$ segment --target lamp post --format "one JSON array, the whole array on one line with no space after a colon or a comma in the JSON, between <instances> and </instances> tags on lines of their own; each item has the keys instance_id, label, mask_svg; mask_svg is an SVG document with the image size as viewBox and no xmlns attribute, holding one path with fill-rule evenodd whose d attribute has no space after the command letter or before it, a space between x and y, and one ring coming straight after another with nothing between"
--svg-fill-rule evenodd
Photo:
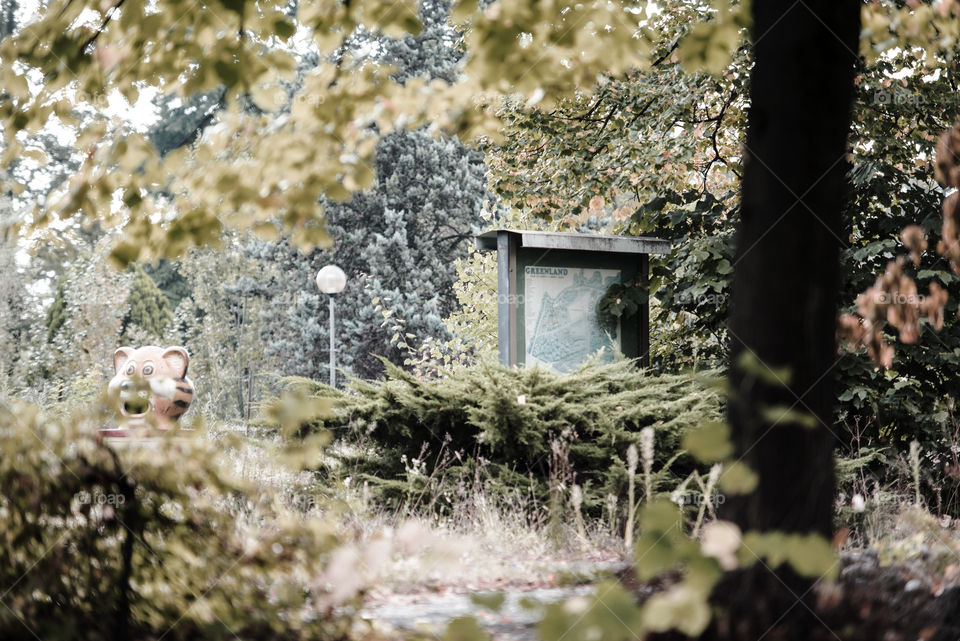
<instances>
[{"instance_id":1,"label":"lamp post","mask_svg":"<svg viewBox=\"0 0 960 641\"><path fill-rule=\"evenodd\" d=\"M337 265L326 265L316 275L316 282L320 291L328 295L329 299L330 350L329 354L330 386L335 387L336 380L335 375L335 332L334 328L335 316L335 308L334 295L342 291L346 284L346 275Z\"/></svg>"}]
</instances>

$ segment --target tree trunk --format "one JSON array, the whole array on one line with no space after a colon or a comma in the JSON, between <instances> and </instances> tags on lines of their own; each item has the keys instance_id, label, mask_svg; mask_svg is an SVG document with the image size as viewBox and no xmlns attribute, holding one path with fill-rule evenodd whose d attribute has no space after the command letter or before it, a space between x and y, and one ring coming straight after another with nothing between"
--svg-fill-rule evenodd
<instances>
[{"instance_id":1,"label":"tree trunk","mask_svg":"<svg viewBox=\"0 0 960 641\"><path fill-rule=\"evenodd\" d=\"M835 325L838 290L838 254L843 241L840 221L848 168L846 141L850 125L860 22L860 3L854 0L755 0L753 7L754 66L751 77L751 103L744 164L741 212L733 286L729 416L736 458L747 464L760 478L754 493L728 497L724 517L737 523L745 531L814 532L831 537L835 488L833 454L833 370L836 364ZM761 563L732 578L739 586L725 598L731 602L729 639L815 638L816 615L799 602L811 585L783 566L774 574Z\"/></svg>"}]
</instances>

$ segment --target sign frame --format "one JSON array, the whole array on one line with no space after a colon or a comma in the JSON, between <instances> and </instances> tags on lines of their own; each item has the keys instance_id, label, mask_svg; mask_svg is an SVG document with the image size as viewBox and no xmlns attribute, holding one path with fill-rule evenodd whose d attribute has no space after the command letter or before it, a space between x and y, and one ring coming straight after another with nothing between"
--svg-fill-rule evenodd
<instances>
[{"instance_id":1,"label":"sign frame","mask_svg":"<svg viewBox=\"0 0 960 641\"><path fill-rule=\"evenodd\" d=\"M526 349L525 338L525 268L532 266L584 269L610 269L620 271L621 282L634 282L646 289L648 285L649 254L666 254L670 249L668 241L657 238L590 235L585 234L498 229L476 236L476 247L481 250L496 250L498 261L498 348L501 364L525 366ZM633 316L620 319L620 350L625 357L638 358L643 367L649 366L649 304L643 304Z\"/></svg>"}]
</instances>

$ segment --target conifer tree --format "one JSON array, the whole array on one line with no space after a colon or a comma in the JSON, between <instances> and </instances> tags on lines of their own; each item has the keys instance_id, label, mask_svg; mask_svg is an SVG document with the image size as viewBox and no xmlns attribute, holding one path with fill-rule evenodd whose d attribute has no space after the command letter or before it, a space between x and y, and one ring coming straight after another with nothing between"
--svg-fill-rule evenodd
<instances>
[{"instance_id":1,"label":"conifer tree","mask_svg":"<svg viewBox=\"0 0 960 641\"><path fill-rule=\"evenodd\" d=\"M320 267L334 262L347 273L347 288L337 296L337 366L359 377L376 377L384 371L379 355L401 365L405 356L392 339L394 331L375 308L375 298L404 325L404 333L412 333L411 345L428 337L445 340L450 337L442 320L456 307L454 260L466 256L485 194L482 155L452 140L436 140L424 132L405 132L389 136L380 143L377 153L377 181L372 189L343 204L326 203L328 226L336 242L333 248L305 256L286 243L256 243L248 247L251 254L272 264L283 277L266 285L273 303L265 314L264 336L269 353L279 358L285 373L326 379L329 344L327 298L317 290L313 280Z\"/></svg>"},{"instance_id":2,"label":"conifer tree","mask_svg":"<svg viewBox=\"0 0 960 641\"><path fill-rule=\"evenodd\" d=\"M274 264L285 277L267 286L274 303L266 313L264 332L268 353L277 356L286 374L326 379L329 344L327 297L316 290L313 277L324 264L335 263L347 273L347 288L336 296L338 368L367 379L384 373L379 355L401 365L405 355L394 339L394 320L401 320L408 344L415 345L429 337L446 341L450 334L442 320L456 308L454 260L466 257L472 235L478 228L485 192L485 169L481 153L454 140L435 138L423 131L400 131L380 139L375 160L376 181L369 191L358 193L347 203L323 202L328 229L335 242L334 247L305 256L285 243L256 243L248 248L256 256ZM415 77L451 81L457 76L456 64L462 54L455 45L459 36L447 20L451 4L445 0L424 0L419 7L424 27L418 35L395 39L369 35L352 39L352 48L379 51L378 57L396 68L395 76L400 82ZM377 300L393 316L387 324L373 301Z\"/></svg>"},{"instance_id":3,"label":"conifer tree","mask_svg":"<svg viewBox=\"0 0 960 641\"><path fill-rule=\"evenodd\" d=\"M143 269L140 265L134 265L134 277L127 301L128 309L123 321L121 342L128 342L133 338L134 328L138 328L150 336L159 340L163 335L164 331L173 319L170 307L169 301L153 280Z\"/></svg>"},{"instance_id":4,"label":"conifer tree","mask_svg":"<svg viewBox=\"0 0 960 641\"><path fill-rule=\"evenodd\" d=\"M54 299L47 311L46 319L47 335L47 341L51 343L66 320L66 294L63 279L58 284Z\"/></svg>"},{"instance_id":5,"label":"conifer tree","mask_svg":"<svg viewBox=\"0 0 960 641\"><path fill-rule=\"evenodd\" d=\"M156 262L143 265L143 269L161 291L168 300L171 310L175 311L182 300L190 296L192 290L189 281L180 271L180 261L173 261L161 259Z\"/></svg>"}]
</instances>

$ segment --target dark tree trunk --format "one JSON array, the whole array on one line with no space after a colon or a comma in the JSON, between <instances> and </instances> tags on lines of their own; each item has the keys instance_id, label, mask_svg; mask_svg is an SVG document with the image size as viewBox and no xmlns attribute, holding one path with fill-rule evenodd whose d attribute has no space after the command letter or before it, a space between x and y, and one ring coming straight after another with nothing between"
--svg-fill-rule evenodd
<instances>
[{"instance_id":1,"label":"dark tree trunk","mask_svg":"<svg viewBox=\"0 0 960 641\"><path fill-rule=\"evenodd\" d=\"M751 77L751 96L733 291L729 415L736 455L760 477L754 493L727 498L725 518L735 521L745 531L817 532L830 538L835 488L833 461L833 371L837 357L835 331L839 249L843 243L840 216L848 169L846 141L850 125L860 22L860 3L854 0L755 0L753 4L755 65ZM818 625L807 598L798 603L811 585L782 566L775 575L759 563L753 569L725 580L732 627L725 636L752 641L776 630L769 638L820 638L810 626ZM731 593L729 579L739 586Z\"/></svg>"}]
</instances>

